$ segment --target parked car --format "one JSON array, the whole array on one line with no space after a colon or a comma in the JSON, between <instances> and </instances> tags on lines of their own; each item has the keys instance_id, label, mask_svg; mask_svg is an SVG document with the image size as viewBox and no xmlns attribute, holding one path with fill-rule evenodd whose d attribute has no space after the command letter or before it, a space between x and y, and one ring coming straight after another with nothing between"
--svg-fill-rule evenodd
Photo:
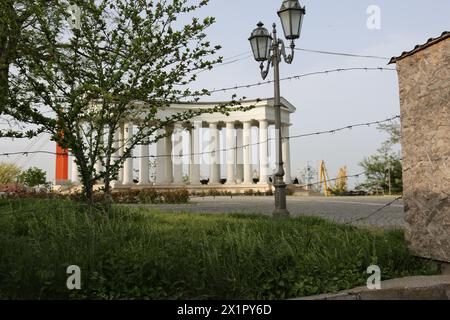
<instances>
[{"instance_id":1,"label":"parked car","mask_svg":"<svg viewBox=\"0 0 450 320\"><path fill-rule=\"evenodd\" d=\"M345 196L366 196L368 195L366 191L362 190L350 190L352 191L347 191L345 194Z\"/></svg>"}]
</instances>

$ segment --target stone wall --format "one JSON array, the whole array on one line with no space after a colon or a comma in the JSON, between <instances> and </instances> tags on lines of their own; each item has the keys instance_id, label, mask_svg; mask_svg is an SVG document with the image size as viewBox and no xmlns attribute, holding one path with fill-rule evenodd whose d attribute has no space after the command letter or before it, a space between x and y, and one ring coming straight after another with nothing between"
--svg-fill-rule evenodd
<instances>
[{"instance_id":1,"label":"stone wall","mask_svg":"<svg viewBox=\"0 0 450 320\"><path fill-rule=\"evenodd\" d=\"M413 254L442 261L450 262L450 107L450 37L402 59L397 62L399 76L400 90L404 187L404 197L407 227L407 237Z\"/></svg>"}]
</instances>

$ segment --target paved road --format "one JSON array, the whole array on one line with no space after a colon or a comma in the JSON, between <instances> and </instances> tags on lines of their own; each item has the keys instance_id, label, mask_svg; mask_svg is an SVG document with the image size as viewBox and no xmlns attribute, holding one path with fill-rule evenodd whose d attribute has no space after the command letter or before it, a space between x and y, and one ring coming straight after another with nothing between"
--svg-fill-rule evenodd
<instances>
[{"instance_id":1,"label":"paved road","mask_svg":"<svg viewBox=\"0 0 450 320\"><path fill-rule=\"evenodd\" d=\"M392 197L335 197L331 198L317 197L288 197L288 208L292 216L316 216L328 219L340 223L346 223L351 222L355 224L373 225L386 228L393 227L404 227L404 219L403 204L401 200L398 201L375 214L373 213L396 198ZM238 197L217 197L193 198L190 204L184 205L145 205L144 207L152 208L168 212L186 212L209 213L236 213L259 214L271 215L273 208L273 197L254 197L240 196ZM353 222L352 221L365 218L359 221Z\"/></svg>"}]
</instances>

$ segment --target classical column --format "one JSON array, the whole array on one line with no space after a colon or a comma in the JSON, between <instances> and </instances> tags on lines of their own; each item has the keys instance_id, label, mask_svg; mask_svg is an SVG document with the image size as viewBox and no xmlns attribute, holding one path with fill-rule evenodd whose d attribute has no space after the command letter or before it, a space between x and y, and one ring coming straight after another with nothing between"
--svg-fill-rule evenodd
<instances>
[{"instance_id":1,"label":"classical column","mask_svg":"<svg viewBox=\"0 0 450 320\"><path fill-rule=\"evenodd\" d=\"M165 184L167 181L166 173L167 173L166 167L167 165L167 155L165 138L161 138L157 141L156 150L157 159L156 164L156 184L159 185ZM159 136L161 136L165 134L165 130L163 129L158 129L157 134Z\"/></svg>"},{"instance_id":2,"label":"classical column","mask_svg":"<svg viewBox=\"0 0 450 320\"><path fill-rule=\"evenodd\" d=\"M199 155L200 150L199 146L201 123L200 121L196 121L193 128L191 129L190 140L190 184L195 185L200 184L200 153Z\"/></svg>"},{"instance_id":3,"label":"classical column","mask_svg":"<svg viewBox=\"0 0 450 320\"><path fill-rule=\"evenodd\" d=\"M130 151L129 157L125 160L123 172L123 184L128 185L133 184L133 150ZM131 141L133 138L133 122L132 124L131 122L126 124L125 129L125 135L124 148L127 149L130 147Z\"/></svg>"},{"instance_id":4,"label":"classical column","mask_svg":"<svg viewBox=\"0 0 450 320\"><path fill-rule=\"evenodd\" d=\"M268 182L268 125L268 120L260 120L259 123L259 164L260 168L259 177L259 184L267 184Z\"/></svg>"},{"instance_id":5,"label":"classical column","mask_svg":"<svg viewBox=\"0 0 450 320\"><path fill-rule=\"evenodd\" d=\"M94 166L95 170L97 174L101 173L103 169L103 166L101 160L99 160L101 159L97 160ZM101 155L98 156L101 157Z\"/></svg>"},{"instance_id":6,"label":"classical column","mask_svg":"<svg viewBox=\"0 0 450 320\"><path fill-rule=\"evenodd\" d=\"M113 147L114 151L111 159L111 163L112 165L118 161L120 157L120 146L121 148L120 141L120 127L121 129L120 125L119 128L115 131L113 139ZM118 181L119 177L118 177L112 181L116 184L118 184Z\"/></svg>"},{"instance_id":7,"label":"classical column","mask_svg":"<svg viewBox=\"0 0 450 320\"><path fill-rule=\"evenodd\" d=\"M243 182L244 176L244 167L243 146L243 130L241 127L237 127L236 130L236 183L238 183L239 184Z\"/></svg>"},{"instance_id":8,"label":"classical column","mask_svg":"<svg viewBox=\"0 0 450 320\"><path fill-rule=\"evenodd\" d=\"M104 155L101 153L99 153L99 158L96 162L94 166L94 168L97 174L101 173L103 170L103 166L101 158ZM99 145L102 146L103 144L104 139L103 136L103 131L101 135L99 138Z\"/></svg>"},{"instance_id":9,"label":"classical column","mask_svg":"<svg viewBox=\"0 0 450 320\"><path fill-rule=\"evenodd\" d=\"M178 185L183 184L183 138L182 140L183 132L183 128L182 124L178 123L174 127L173 153L173 167L174 183Z\"/></svg>"},{"instance_id":10,"label":"classical column","mask_svg":"<svg viewBox=\"0 0 450 320\"><path fill-rule=\"evenodd\" d=\"M227 154L226 152L227 158L227 184L235 184L235 145L234 126L234 122L227 122L226 125L226 144Z\"/></svg>"},{"instance_id":11,"label":"classical column","mask_svg":"<svg viewBox=\"0 0 450 320\"><path fill-rule=\"evenodd\" d=\"M120 157L122 157L124 152L125 130L125 126L122 122L122 124L120 124L118 131L118 142L119 146L118 155ZM118 178L116 182L118 185L123 183L124 175L124 170L123 165L119 168Z\"/></svg>"},{"instance_id":12,"label":"classical column","mask_svg":"<svg viewBox=\"0 0 450 320\"><path fill-rule=\"evenodd\" d=\"M172 128L167 127L166 129L166 133L170 134L164 138L165 147L166 155L164 158L165 160L165 170L166 184L171 184L173 181L173 171L172 150L173 147L172 142Z\"/></svg>"},{"instance_id":13,"label":"classical column","mask_svg":"<svg viewBox=\"0 0 450 320\"><path fill-rule=\"evenodd\" d=\"M209 163L210 169L210 184L219 184L220 182L220 131L218 130L217 123L209 123L210 141L210 165Z\"/></svg>"},{"instance_id":14,"label":"classical column","mask_svg":"<svg viewBox=\"0 0 450 320\"><path fill-rule=\"evenodd\" d=\"M71 182L74 184L79 184L80 181L78 167L76 163L75 164L75 159L76 159L74 155L72 155L71 158Z\"/></svg>"},{"instance_id":15,"label":"classical column","mask_svg":"<svg viewBox=\"0 0 450 320\"><path fill-rule=\"evenodd\" d=\"M244 147L243 151L244 155L244 184L252 184L253 182L252 163L252 145L251 147L252 141L251 128L252 128L250 120L246 122L244 122L243 133L243 141Z\"/></svg>"},{"instance_id":16,"label":"classical column","mask_svg":"<svg viewBox=\"0 0 450 320\"><path fill-rule=\"evenodd\" d=\"M140 149L139 168L139 185L147 185L150 183L149 168L149 158L150 152L148 143L145 143L140 145Z\"/></svg>"},{"instance_id":17,"label":"classical column","mask_svg":"<svg viewBox=\"0 0 450 320\"><path fill-rule=\"evenodd\" d=\"M285 173L284 180L286 184L291 184L291 176L290 155L290 148L289 129L289 125L283 125L282 128L282 138L283 136L282 145L282 154L284 166L283 165Z\"/></svg>"}]
</instances>

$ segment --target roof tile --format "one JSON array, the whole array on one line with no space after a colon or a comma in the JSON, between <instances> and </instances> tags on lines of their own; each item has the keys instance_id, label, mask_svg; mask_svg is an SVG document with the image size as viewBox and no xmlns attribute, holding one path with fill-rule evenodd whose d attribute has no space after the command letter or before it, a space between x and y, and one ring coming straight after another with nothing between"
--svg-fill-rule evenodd
<instances>
[{"instance_id":1,"label":"roof tile","mask_svg":"<svg viewBox=\"0 0 450 320\"><path fill-rule=\"evenodd\" d=\"M420 45L416 45L413 50L409 51L404 51L400 56L391 58L390 62L388 64L396 63L398 61L417 52L426 48L434 44L450 37L450 31L444 31L441 36L435 38L431 38L424 44Z\"/></svg>"}]
</instances>

